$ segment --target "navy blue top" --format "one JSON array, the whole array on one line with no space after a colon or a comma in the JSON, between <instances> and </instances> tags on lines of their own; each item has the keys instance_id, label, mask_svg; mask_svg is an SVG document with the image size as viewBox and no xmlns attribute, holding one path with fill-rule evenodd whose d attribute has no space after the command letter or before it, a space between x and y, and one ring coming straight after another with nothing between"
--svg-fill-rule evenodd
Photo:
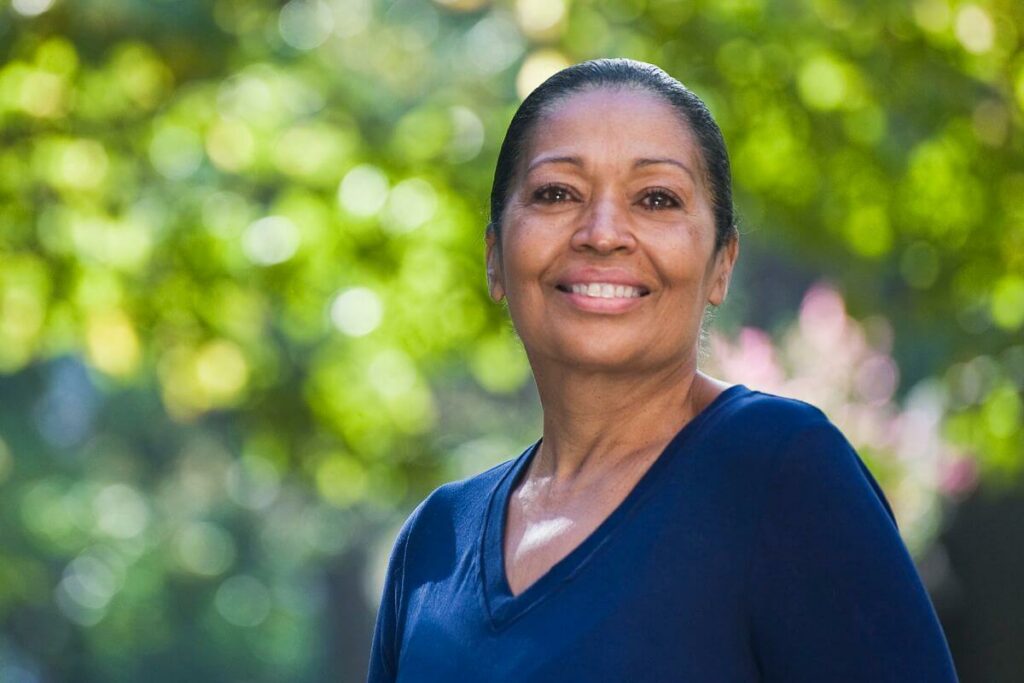
<instances>
[{"instance_id":1,"label":"navy blue top","mask_svg":"<svg viewBox=\"0 0 1024 683\"><path fill-rule=\"evenodd\" d=\"M540 444L540 439L519 456L470 478L441 486L417 507L400 530L390 559L371 652L369 683L665 682L696 683L957 682L946 639L882 490L844 436L818 408L801 401L756 391L741 384L728 388L677 433L618 507L578 546L517 597L512 595L504 573L503 536L509 496Z\"/></svg>"}]
</instances>

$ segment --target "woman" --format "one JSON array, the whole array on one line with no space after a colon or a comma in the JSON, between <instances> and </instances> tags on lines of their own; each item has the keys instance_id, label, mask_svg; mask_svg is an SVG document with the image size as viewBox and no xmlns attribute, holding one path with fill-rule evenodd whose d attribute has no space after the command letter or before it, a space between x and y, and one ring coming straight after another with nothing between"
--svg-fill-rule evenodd
<instances>
[{"instance_id":1,"label":"woman","mask_svg":"<svg viewBox=\"0 0 1024 683\"><path fill-rule=\"evenodd\" d=\"M546 81L524 101L511 123L498 159L486 245L490 295L505 301L532 366L544 412L543 435L520 456L463 481L443 485L418 506L401 529L391 556L371 654L370 682L643 681L716 682L957 681L944 636L882 491L845 438L820 410L803 402L720 382L695 368L703 310L724 301L738 252L728 159L720 131L701 100L657 67L628 60L598 60L569 67Z\"/></svg>"}]
</instances>

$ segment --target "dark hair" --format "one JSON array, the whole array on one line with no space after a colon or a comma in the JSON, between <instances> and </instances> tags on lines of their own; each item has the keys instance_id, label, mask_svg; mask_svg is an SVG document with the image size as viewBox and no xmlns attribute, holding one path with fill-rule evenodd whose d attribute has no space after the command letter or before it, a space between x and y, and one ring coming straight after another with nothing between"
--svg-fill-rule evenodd
<instances>
[{"instance_id":1,"label":"dark hair","mask_svg":"<svg viewBox=\"0 0 1024 683\"><path fill-rule=\"evenodd\" d=\"M500 224L511 182L515 174L525 144L535 124L552 104L572 94L601 87L632 87L648 91L659 96L674 107L693 133L701 152L701 164L706 183L710 190L716 229L714 253L737 235L733 204L730 166L724 139L718 126L704 102L680 82L655 65L625 58L604 58L575 64L554 74L529 94L513 116L499 152L491 194L491 214L488 228L500 236Z\"/></svg>"}]
</instances>

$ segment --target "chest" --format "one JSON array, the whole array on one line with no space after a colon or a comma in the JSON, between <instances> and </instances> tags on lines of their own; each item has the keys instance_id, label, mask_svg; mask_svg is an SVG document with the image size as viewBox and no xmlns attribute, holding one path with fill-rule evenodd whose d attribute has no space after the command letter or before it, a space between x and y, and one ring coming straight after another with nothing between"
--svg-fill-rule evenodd
<instances>
[{"instance_id":1,"label":"chest","mask_svg":"<svg viewBox=\"0 0 1024 683\"><path fill-rule=\"evenodd\" d=\"M484 680L494 683L528 680L543 683L566 680L605 681L651 680L668 682L751 683L758 681L738 603L740 569L747 565L734 552L740 549L726 523L731 517L697 507L699 500L685 489L664 487L622 511L614 496L582 506L568 505L540 520L516 501L507 500L504 540L496 533L484 535L484 553L441 553L454 561L448 573L435 566L417 568L406 576L406 606L399 680L419 683L459 680ZM435 550L442 538L436 534L428 538ZM507 576L501 577L503 549Z\"/></svg>"},{"instance_id":2,"label":"chest","mask_svg":"<svg viewBox=\"0 0 1024 683\"><path fill-rule=\"evenodd\" d=\"M506 579L513 595L521 594L594 534L628 495L637 477L628 476L609 484L599 485L567 499L541 503L527 493L520 495L512 495L509 499L504 537L504 566Z\"/></svg>"}]
</instances>

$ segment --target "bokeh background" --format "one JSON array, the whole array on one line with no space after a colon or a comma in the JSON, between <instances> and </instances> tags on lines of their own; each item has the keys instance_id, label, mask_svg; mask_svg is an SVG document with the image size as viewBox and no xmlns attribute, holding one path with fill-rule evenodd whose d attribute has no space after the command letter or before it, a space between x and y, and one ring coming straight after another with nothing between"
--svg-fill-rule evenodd
<instances>
[{"instance_id":1,"label":"bokeh background","mask_svg":"<svg viewBox=\"0 0 1024 683\"><path fill-rule=\"evenodd\" d=\"M519 100L556 68L594 56L627 56L657 63L705 98L722 126L733 158L742 247L733 287L703 343L702 369L727 380L814 402L844 430L885 490L944 624L963 683L1024 681L1024 484L1024 430L1024 3L1008 0L294 0L4 0L0 5L0 682L363 681L385 560L399 523L431 489L513 457L540 434L540 412L528 364L503 309L486 298L482 235L493 164L505 128Z\"/></svg>"}]
</instances>

